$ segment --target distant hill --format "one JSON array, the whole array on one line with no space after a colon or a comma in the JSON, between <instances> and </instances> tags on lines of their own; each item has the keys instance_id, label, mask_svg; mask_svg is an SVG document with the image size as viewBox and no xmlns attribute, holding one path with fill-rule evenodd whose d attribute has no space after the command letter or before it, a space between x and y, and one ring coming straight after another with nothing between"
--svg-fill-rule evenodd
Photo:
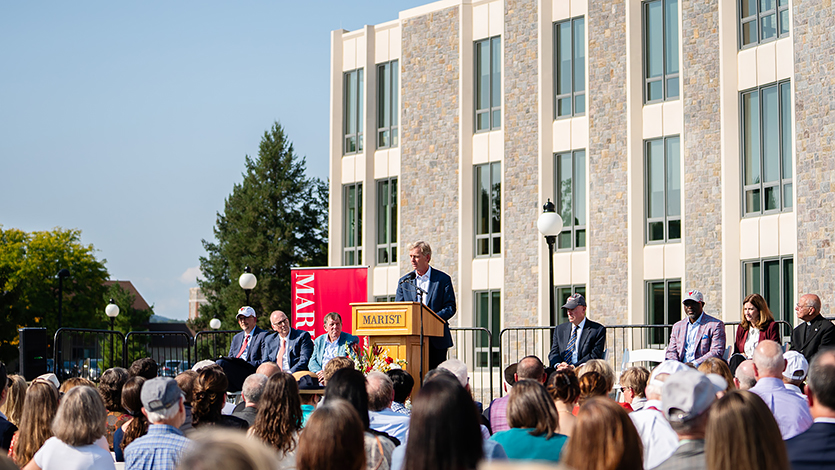
<instances>
[{"instance_id":1,"label":"distant hill","mask_svg":"<svg viewBox=\"0 0 835 470\"><path fill-rule=\"evenodd\" d=\"M186 323L182 320L178 320L172 319L158 315L154 314L149 318L149 323Z\"/></svg>"}]
</instances>

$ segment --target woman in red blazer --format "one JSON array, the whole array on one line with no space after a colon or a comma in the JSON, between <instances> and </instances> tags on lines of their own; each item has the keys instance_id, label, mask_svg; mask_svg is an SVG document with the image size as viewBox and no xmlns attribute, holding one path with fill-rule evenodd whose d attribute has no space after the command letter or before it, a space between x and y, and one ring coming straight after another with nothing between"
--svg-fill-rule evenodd
<instances>
[{"instance_id":1,"label":"woman in red blazer","mask_svg":"<svg viewBox=\"0 0 835 470\"><path fill-rule=\"evenodd\" d=\"M780 343L779 329L777 324L774 320L773 315L764 299L760 294L751 294L746 297L743 303L743 309L741 321L736 333L734 348L734 354L743 354L747 359L751 359L754 349L760 341L767 340L772 340ZM752 334L758 336L755 338L751 337Z\"/></svg>"}]
</instances>

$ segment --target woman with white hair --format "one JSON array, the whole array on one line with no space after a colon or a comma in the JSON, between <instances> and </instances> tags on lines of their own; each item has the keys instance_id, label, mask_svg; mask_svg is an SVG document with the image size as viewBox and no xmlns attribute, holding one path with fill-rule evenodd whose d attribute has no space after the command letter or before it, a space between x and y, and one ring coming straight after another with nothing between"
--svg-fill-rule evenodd
<instances>
[{"instance_id":1,"label":"woman with white hair","mask_svg":"<svg viewBox=\"0 0 835 470\"><path fill-rule=\"evenodd\" d=\"M97 389L86 386L78 386L68 391L62 398L52 425L53 437L49 438L23 470L115 470L114 462L109 452L95 443L105 435L107 411Z\"/></svg>"}]
</instances>

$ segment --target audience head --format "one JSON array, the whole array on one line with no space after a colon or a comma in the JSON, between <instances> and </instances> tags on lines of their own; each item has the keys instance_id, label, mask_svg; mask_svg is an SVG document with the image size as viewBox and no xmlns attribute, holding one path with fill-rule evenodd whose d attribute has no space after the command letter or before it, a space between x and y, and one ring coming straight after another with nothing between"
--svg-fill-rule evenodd
<instances>
[{"instance_id":1,"label":"audience head","mask_svg":"<svg viewBox=\"0 0 835 470\"><path fill-rule=\"evenodd\" d=\"M295 378L289 373L281 372L274 375L267 380L258 408L258 412L252 428L253 434L275 449L284 453L291 452L295 447L295 435L301 429L303 417L301 407L299 389Z\"/></svg>"},{"instance_id":2,"label":"audience head","mask_svg":"<svg viewBox=\"0 0 835 470\"><path fill-rule=\"evenodd\" d=\"M60 394L62 395L66 393L73 388L80 386L84 386L88 387L95 388L95 383L88 379L80 377L70 377L63 381L59 389Z\"/></svg>"},{"instance_id":3,"label":"audience head","mask_svg":"<svg viewBox=\"0 0 835 470\"><path fill-rule=\"evenodd\" d=\"M133 418L128 423L121 442L121 449L123 450L134 440L147 432L148 420L142 411L143 404L141 397L143 387L146 381L145 377L139 376L135 376L127 380L123 387L122 394L122 406L129 415Z\"/></svg>"},{"instance_id":4,"label":"audience head","mask_svg":"<svg viewBox=\"0 0 835 470\"><path fill-rule=\"evenodd\" d=\"M261 374L269 378L273 375L281 371L281 370L275 362L267 361L260 364L256 370L256 374Z\"/></svg>"},{"instance_id":5,"label":"audience head","mask_svg":"<svg viewBox=\"0 0 835 470\"><path fill-rule=\"evenodd\" d=\"M338 356L328 361L324 368L323 372L324 376L323 382L326 385L335 372L341 369L354 369L354 362L350 358L343 356Z\"/></svg>"},{"instance_id":6,"label":"audience head","mask_svg":"<svg viewBox=\"0 0 835 470\"><path fill-rule=\"evenodd\" d=\"M394 402L405 403L409 396L411 395L415 382L413 378L409 373L402 369L390 369L386 373L392 381L394 392Z\"/></svg>"},{"instance_id":7,"label":"audience head","mask_svg":"<svg viewBox=\"0 0 835 470\"><path fill-rule=\"evenodd\" d=\"M722 359L715 357L711 357L702 362L697 369L698 371L707 375L712 374L718 375L724 379L726 383L726 387L725 390L728 391L737 388L734 384L734 378L727 363Z\"/></svg>"},{"instance_id":8,"label":"audience head","mask_svg":"<svg viewBox=\"0 0 835 470\"><path fill-rule=\"evenodd\" d=\"M754 351L753 358L755 375L758 380L765 377L778 378L782 379L782 373L787 365L783 355L782 347L777 342L769 340L764 340L759 342Z\"/></svg>"},{"instance_id":9,"label":"audience head","mask_svg":"<svg viewBox=\"0 0 835 470\"><path fill-rule=\"evenodd\" d=\"M754 367L754 362L751 360L745 360L739 364L735 372L733 381L737 389L744 390L748 390L756 385L756 379Z\"/></svg>"},{"instance_id":10,"label":"audience head","mask_svg":"<svg viewBox=\"0 0 835 470\"><path fill-rule=\"evenodd\" d=\"M598 397L590 399L580 407L571 436L563 451L563 462L574 470L617 470L638 469L642 468L643 448L642 441L626 411L619 405L609 398Z\"/></svg>"},{"instance_id":11,"label":"audience head","mask_svg":"<svg viewBox=\"0 0 835 470\"><path fill-rule=\"evenodd\" d=\"M782 374L782 378L784 383L792 384L797 386L801 386L809 370L809 364L805 357L802 353L795 351L788 351L784 353L784 358L786 362L786 367Z\"/></svg>"},{"instance_id":12,"label":"audience head","mask_svg":"<svg viewBox=\"0 0 835 470\"><path fill-rule=\"evenodd\" d=\"M23 410L17 444L14 450L14 457L16 462L21 467L25 466L47 439L53 436L51 425L57 411L59 400L58 389L49 381L42 379L35 379L26 391Z\"/></svg>"},{"instance_id":13,"label":"audience head","mask_svg":"<svg viewBox=\"0 0 835 470\"><path fill-rule=\"evenodd\" d=\"M245 380L242 386L242 395L247 405L257 405L260 400L267 382L268 377L262 374L256 373L248 376Z\"/></svg>"},{"instance_id":14,"label":"audience head","mask_svg":"<svg viewBox=\"0 0 835 470\"><path fill-rule=\"evenodd\" d=\"M666 360L652 370L649 381L645 390L646 395L648 400L655 400L660 401L662 398L662 389L664 384L669 376L679 371L689 369L689 367L679 361L671 360Z\"/></svg>"},{"instance_id":15,"label":"audience head","mask_svg":"<svg viewBox=\"0 0 835 470\"><path fill-rule=\"evenodd\" d=\"M222 369L218 366L211 366L200 370L194 383L192 407L192 424L196 427L203 424L210 423L216 423L222 420L221 412L225 403L226 391L228 387L228 379Z\"/></svg>"},{"instance_id":16,"label":"audience head","mask_svg":"<svg viewBox=\"0 0 835 470\"><path fill-rule=\"evenodd\" d=\"M529 379L544 383L547 378L544 367L540 359L535 356L527 356L518 362L516 373L515 380Z\"/></svg>"},{"instance_id":17,"label":"audience head","mask_svg":"<svg viewBox=\"0 0 835 470\"><path fill-rule=\"evenodd\" d=\"M518 362L512 364L508 366L504 369L505 390L508 390L508 386L511 387L515 384L516 380L515 376L518 366Z\"/></svg>"},{"instance_id":18,"label":"audience head","mask_svg":"<svg viewBox=\"0 0 835 470\"><path fill-rule=\"evenodd\" d=\"M582 405L589 399L595 397L606 397L610 391L605 380L602 375L594 371L587 371L579 379L579 387L580 393L579 400L579 404Z\"/></svg>"},{"instance_id":19,"label":"audience head","mask_svg":"<svg viewBox=\"0 0 835 470\"><path fill-rule=\"evenodd\" d=\"M631 367L622 372L620 379L620 383L626 402L631 403L636 398L646 398L646 389L650 375L650 371L643 367Z\"/></svg>"},{"instance_id":20,"label":"audience head","mask_svg":"<svg viewBox=\"0 0 835 470\"><path fill-rule=\"evenodd\" d=\"M573 370L567 369L560 369L551 374L548 381L547 390L554 401L559 401L568 406L573 406L579 398L580 394L579 382Z\"/></svg>"},{"instance_id":21,"label":"audience head","mask_svg":"<svg viewBox=\"0 0 835 470\"><path fill-rule=\"evenodd\" d=\"M741 328L746 329L752 326L758 329L765 327L769 322L774 321L774 317L765 300L760 294L749 294L744 300L742 306L742 313L740 323Z\"/></svg>"},{"instance_id":22,"label":"audience head","mask_svg":"<svg viewBox=\"0 0 835 470\"><path fill-rule=\"evenodd\" d=\"M158 377L153 379L146 381L141 388L141 397L142 409L148 421L153 424L168 424L179 428L183 423L185 419L184 398L182 392L174 379L166 377Z\"/></svg>"},{"instance_id":23,"label":"audience head","mask_svg":"<svg viewBox=\"0 0 835 470\"><path fill-rule=\"evenodd\" d=\"M0 412L6 415L7 419L13 424L20 427L20 419L23 409L26 391L27 387L27 383L24 377L19 375L10 375L7 380L8 384L8 390L6 400L0 407Z\"/></svg>"},{"instance_id":24,"label":"audience head","mask_svg":"<svg viewBox=\"0 0 835 470\"><path fill-rule=\"evenodd\" d=\"M331 398L321 406L312 414L300 436L298 448L296 455L296 465L299 470L361 470L365 468L366 455L364 449L364 427L359 415L351 404L339 398ZM322 443L328 443L327 452L322 452Z\"/></svg>"},{"instance_id":25,"label":"audience head","mask_svg":"<svg viewBox=\"0 0 835 470\"><path fill-rule=\"evenodd\" d=\"M327 383L324 393L324 398L326 402L332 398L339 398L347 401L355 408L365 429L369 429L368 402L368 395L366 387L366 380L362 373L354 369L345 368L336 371Z\"/></svg>"},{"instance_id":26,"label":"audience head","mask_svg":"<svg viewBox=\"0 0 835 470\"><path fill-rule=\"evenodd\" d=\"M529 379L522 379L517 382L511 390L508 403L507 413L508 423L511 428L531 428L530 434L537 436L545 434L549 439L559 426L559 418L553 402L542 384L535 380Z\"/></svg>"},{"instance_id":27,"label":"audience head","mask_svg":"<svg viewBox=\"0 0 835 470\"><path fill-rule=\"evenodd\" d=\"M317 405L320 397L324 394L324 387L319 383L317 375L315 373L307 371L298 371L292 374L297 382L301 404L304 405Z\"/></svg>"},{"instance_id":28,"label":"audience head","mask_svg":"<svg viewBox=\"0 0 835 470\"><path fill-rule=\"evenodd\" d=\"M122 411L121 399L122 389L129 376L126 369L119 367L115 367L106 370L101 376L99 381L98 390L108 411Z\"/></svg>"},{"instance_id":29,"label":"audience head","mask_svg":"<svg viewBox=\"0 0 835 470\"><path fill-rule=\"evenodd\" d=\"M447 370L456 376L461 385L466 389L469 389L469 378L466 364L460 360L455 358L451 358L441 363L437 368Z\"/></svg>"},{"instance_id":30,"label":"audience head","mask_svg":"<svg viewBox=\"0 0 835 470\"><path fill-rule=\"evenodd\" d=\"M106 418L107 412L100 396L95 388L86 386L79 386L71 389L63 395L52 424L53 435L68 445L78 447L92 444L106 433Z\"/></svg>"},{"instance_id":31,"label":"audience head","mask_svg":"<svg viewBox=\"0 0 835 470\"><path fill-rule=\"evenodd\" d=\"M665 382L662 392L662 412L669 422L674 431L682 438L703 439L709 410L716 399L716 393L720 391L716 387L706 375L693 369L686 369L671 375Z\"/></svg>"},{"instance_id":32,"label":"audience head","mask_svg":"<svg viewBox=\"0 0 835 470\"><path fill-rule=\"evenodd\" d=\"M593 371L599 373L605 381L607 389L607 394L614 387L615 381L615 374L611 365L607 362L601 359L591 359L582 366L582 370L578 374L578 379L581 379L584 374Z\"/></svg>"},{"instance_id":33,"label":"audience head","mask_svg":"<svg viewBox=\"0 0 835 470\"><path fill-rule=\"evenodd\" d=\"M185 405L190 406L193 400L194 383L197 377L198 373L192 370L186 370L175 377L176 382L183 393L185 401Z\"/></svg>"},{"instance_id":34,"label":"audience head","mask_svg":"<svg viewBox=\"0 0 835 470\"><path fill-rule=\"evenodd\" d=\"M424 383L435 378L439 377L443 377L450 378L457 381L458 379L453 373L446 369L439 368L435 368L428 371L424 376Z\"/></svg>"},{"instance_id":35,"label":"audience head","mask_svg":"<svg viewBox=\"0 0 835 470\"><path fill-rule=\"evenodd\" d=\"M806 390L811 413L814 418L822 417L835 418L835 349L829 348L820 351L813 357L809 369Z\"/></svg>"},{"instance_id":36,"label":"audience head","mask_svg":"<svg viewBox=\"0 0 835 470\"><path fill-rule=\"evenodd\" d=\"M200 431L189 436L193 438L192 444L186 450L183 455L178 468L193 470L213 470L217 469L230 470L273 470L279 467L279 462L275 452L256 439L247 438L245 434L227 429L223 430L215 430L209 429Z\"/></svg>"},{"instance_id":37,"label":"audience head","mask_svg":"<svg viewBox=\"0 0 835 470\"><path fill-rule=\"evenodd\" d=\"M377 371L371 371L366 377L367 382L368 402L369 411L382 411L391 406L394 394L393 384L390 378L384 373Z\"/></svg>"},{"instance_id":38,"label":"audience head","mask_svg":"<svg viewBox=\"0 0 835 470\"><path fill-rule=\"evenodd\" d=\"M404 470L430 470L475 469L483 454L479 415L470 393L461 386L457 378L443 373L436 373L430 380L426 380L413 399L409 436L404 463Z\"/></svg>"},{"instance_id":39,"label":"audience head","mask_svg":"<svg viewBox=\"0 0 835 470\"><path fill-rule=\"evenodd\" d=\"M128 374L132 377L137 376L143 376L147 381L158 376L158 366L155 360L149 357L145 357L137 360L132 363L128 370Z\"/></svg>"},{"instance_id":40,"label":"audience head","mask_svg":"<svg viewBox=\"0 0 835 470\"><path fill-rule=\"evenodd\" d=\"M715 470L738 468L770 470L778 470L790 468L784 443L777 423L772 413L760 397L748 391L733 390L727 393L712 406L708 420L705 441L705 455L708 469Z\"/></svg>"}]
</instances>

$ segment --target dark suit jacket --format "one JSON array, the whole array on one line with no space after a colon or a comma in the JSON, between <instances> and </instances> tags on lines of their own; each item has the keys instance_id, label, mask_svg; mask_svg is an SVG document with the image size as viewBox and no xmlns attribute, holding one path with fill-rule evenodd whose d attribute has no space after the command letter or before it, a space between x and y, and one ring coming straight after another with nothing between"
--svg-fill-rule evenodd
<instances>
[{"instance_id":1,"label":"dark suit jacket","mask_svg":"<svg viewBox=\"0 0 835 470\"><path fill-rule=\"evenodd\" d=\"M606 328L602 325L586 318L584 327L577 346L578 358L577 363L572 365L582 364L592 359L603 359L606 341ZM552 340L552 346L548 357L552 368L565 361L562 354L566 349L571 334L572 326L571 322L566 322L557 326L554 332Z\"/></svg>"},{"instance_id":2,"label":"dark suit jacket","mask_svg":"<svg viewBox=\"0 0 835 470\"><path fill-rule=\"evenodd\" d=\"M835 457L835 424L827 423L815 423L806 431L792 438L785 441L789 460L793 470L815 470L832 468Z\"/></svg>"},{"instance_id":3,"label":"dark suit jacket","mask_svg":"<svg viewBox=\"0 0 835 470\"><path fill-rule=\"evenodd\" d=\"M296 329L291 327L288 336L286 349L286 354L288 354L290 369L284 372L291 373L308 370L308 365L314 349L314 345L309 333L306 331ZM267 358L264 360L275 361L282 342L277 332L267 337Z\"/></svg>"},{"instance_id":4,"label":"dark suit jacket","mask_svg":"<svg viewBox=\"0 0 835 470\"><path fill-rule=\"evenodd\" d=\"M447 322L456 314L456 302L452 282L449 275L432 267L430 274L430 279L426 305L441 318L444 320L444 337L429 337L429 346L438 349L447 349L453 346L451 335ZM413 284L402 281L410 274L401 277L396 293L395 301L417 302L417 292Z\"/></svg>"},{"instance_id":5,"label":"dark suit jacket","mask_svg":"<svg viewBox=\"0 0 835 470\"><path fill-rule=\"evenodd\" d=\"M15 425L8 421L0 417L0 449L1 449L7 452L9 448L14 434L18 429Z\"/></svg>"},{"instance_id":6,"label":"dark suit jacket","mask_svg":"<svg viewBox=\"0 0 835 470\"><path fill-rule=\"evenodd\" d=\"M705 440L693 440L680 445L673 454L673 455L654 469L655 470L702 470L706 468L705 444Z\"/></svg>"},{"instance_id":7,"label":"dark suit jacket","mask_svg":"<svg viewBox=\"0 0 835 470\"><path fill-rule=\"evenodd\" d=\"M760 331L759 341L770 340L781 343L778 324L774 321L770 321L763 331ZM744 354L744 346L749 334L749 328L743 328L740 324L737 328L734 345L734 354Z\"/></svg>"},{"instance_id":8,"label":"dark suit jacket","mask_svg":"<svg viewBox=\"0 0 835 470\"><path fill-rule=\"evenodd\" d=\"M266 330L261 329L256 326L253 331L250 341L247 358L247 362L256 367L268 360L267 356L266 341L268 335ZM245 336L245 332L241 331L234 336L231 343L229 354L230 357L236 357L241 347Z\"/></svg>"},{"instance_id":9,"label":"dark suit jacket","mask_svg":"<svg viewBox=\"0 0 835 470\"><path fill-rule=\"evenodd\" d=\"M250 407L245 406L242 410L238 411L234 411L231 416L242 419L247 422L249 427L253 426L258 412L258 406Z\"/></svg>"},{"instance_id":10,"label":"dark suit jacket","mask_svg":"<svg viewBox=\"0 0 835 470\"><path fill-rule=\"evenodd\" d=\"M835 326L831 321L827 320L820 314L810 322L812 330L806 335L807 326L805 322L798 326L794 329L791 336L792 344L791 350L801 352L806 358L810 362L820 348L828 346L835 346ZM806 337L805 341L802 340Z\"/></svg>"}]
</instances>

